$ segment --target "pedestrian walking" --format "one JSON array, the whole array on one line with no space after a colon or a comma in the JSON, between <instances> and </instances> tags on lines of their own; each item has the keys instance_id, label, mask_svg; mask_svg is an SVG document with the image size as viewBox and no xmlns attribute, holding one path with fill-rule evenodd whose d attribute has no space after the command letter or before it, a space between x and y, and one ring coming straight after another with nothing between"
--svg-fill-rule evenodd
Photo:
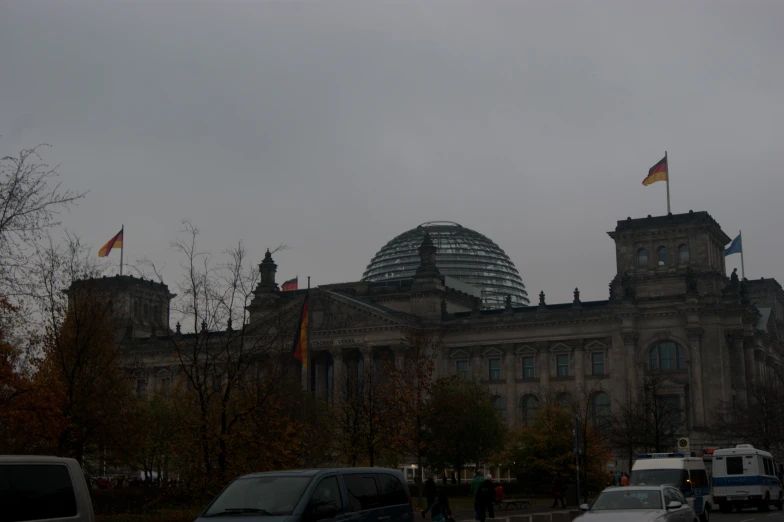
<instances>
[{"instance_id":1,"label":"pedestrian walking","mask_svg":"<svg viewBox=\"0 0 784 522\"><path fill-rule=\"evenodd\" d=\"M557 508L559 501L564 509L566 506L564 498L564 494L565 484L560 472L556 473L552 482L552 488L553 504L550 508Z\"/></svg>"},{"instance_id":2,"label":"pedestrian walking","mask_svg":"<svg viewBox=\"0 0 784 522\"><path fill-rule=\"evenodd\" d=\"M432 507L436 500L437 492L437 488L435 480L435 476L431 476L425 483L424 487L424 491L427 502L427 506L422 512L422 517L425 518L426 514Z\"/></svg>"},{"instance_id":3,"label":"pedestrian walking","mask_svg":"<svg viewBox=\"0 0 784 522\"><path fill-rule=\"evenodd\" d=\"M439 493L437 500L434 504L431 511L431 518L433 522L444 522L453 520L451 509L449 505L448 499L445 493Z\"/></svg>"},{"instance_id":4,"label":"pedestrian walking","mask_svg":"<svg viewBox=\"0 0 784 522\"><path fill-rule=\"evenodd\" d=\"M620 485L623 486L628 486L629 484L629 479L628 474L624 472L620 480Z\"/></svg>"},{"instance_id":5,"label":"pedestrian walking","mask_svg":"<svg viewBox=\"0 0 784 522\"><path fill-rule=\"evenodd\" d=\"M487 474L484 481L482 482L477 491L475 499L476 511L476 521L485 522L488 513L490 518L494 518L495 487L493 483L491 474Z\"/></svg>"}]
</instances>

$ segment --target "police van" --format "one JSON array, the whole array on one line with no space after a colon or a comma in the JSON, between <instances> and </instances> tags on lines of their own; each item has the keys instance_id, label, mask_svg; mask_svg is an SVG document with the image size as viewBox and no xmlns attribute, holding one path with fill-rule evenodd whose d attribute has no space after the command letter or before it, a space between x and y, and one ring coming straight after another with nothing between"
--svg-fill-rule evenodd
<instances>
[{"instance_id":1,"label":"police van","mask_svg":"<svg viewBox=\"0 0 784 522\"><path fill-rule=\"evenodd\" d=\"M716 502L723 513L731 512L733 508L756 507L761 511L768 511L773 503L780 511L784 507L782 497L782 487L775 460L769 452L754 448L752 444L740 444L734 448L716 449L713 454L712 483Z\"/></svg>"},{"instance_id":2,"label":"police van","mask_svg":"<svg viewBox=\"0 0 784 522\"><path fill-rule=\"evenodd\" d=\"M637 460L633 465L630 477L630 485L671 485L677 487L684 494L693 510L700 518L701 522L707 522L710 517L710 512L713 505L710 483L707 476L703 459L699 458L692 452L689 457L682 453L659 453L638 455Z\"/></svg>"}]
</instances>

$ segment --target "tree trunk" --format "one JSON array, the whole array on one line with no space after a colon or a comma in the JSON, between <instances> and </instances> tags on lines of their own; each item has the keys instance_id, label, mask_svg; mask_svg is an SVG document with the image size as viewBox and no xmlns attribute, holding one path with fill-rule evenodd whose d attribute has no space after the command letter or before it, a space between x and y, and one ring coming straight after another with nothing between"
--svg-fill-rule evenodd
<instances>
[{"instance_id":1,"label":"tree trunk","mask_svg":"<svg viewBox=\"0 0 784 522\"><path fill-rule=\"evenodd\" d=\"M423 484L421 479L422 473L423 460L421 453L417 455L417 468L415 478L415 483L418 484L418 506L421 507L422 505L423 491Z\"/></svg>"}]
</instances>

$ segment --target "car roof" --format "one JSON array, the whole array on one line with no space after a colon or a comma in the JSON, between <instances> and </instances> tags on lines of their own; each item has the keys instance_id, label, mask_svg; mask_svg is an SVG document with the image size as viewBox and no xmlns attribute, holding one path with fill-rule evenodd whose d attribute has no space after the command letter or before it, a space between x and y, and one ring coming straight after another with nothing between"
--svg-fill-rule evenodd
<instances>
[{"instance_id":1,"label":"car roof","mask_svg":"<svg viewBox=\"0 0 784 522\"><path fill-rule=\"evenodd\" d=\"M662 485L651 485L639 486L635 485L623 486L609 487L602 491L623 491L632 489L637 490L659 490L663 487L674 487L668 484Z\"/></svg>"},{"instance_id":2,"label":"car roof","mask_svg":"<svg viewBox=\"0 0 784 522\"><path fill-rule=\"evenodd\" d=\"M0 464L5 463L59 463L76 462L74 459L61 457L34 455L0 455Z\"/></svg>"},{"instance_id":3,"label":"car roof","mask_svg":"<svg viewBox=\"0 0 784 522\"><path fill-rule=\"evenodd\" d=\"M403 475L398 470L389 468L374 467L370 468L326 468L304 469L285 470L262 472L247 474L237 478L273 477L313 477L318 475L337 472L340 473L378 473L393 474L399 477Z\"/></svg>"}]
</instances>

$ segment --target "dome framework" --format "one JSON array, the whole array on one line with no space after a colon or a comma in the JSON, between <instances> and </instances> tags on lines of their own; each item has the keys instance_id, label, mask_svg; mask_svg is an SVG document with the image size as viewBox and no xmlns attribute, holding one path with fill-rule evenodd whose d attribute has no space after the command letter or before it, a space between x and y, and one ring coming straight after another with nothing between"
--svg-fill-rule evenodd
<instances>
[{"instance_id":1,"label":"dome framework","mask_svg":"<svg viewBox=\"0 0 784 522\"><path fill-rule=\"evenodd\" d=\"M517 269L505 252L495 243L484 235L453 222L445 221L428 222L395 237L377 252L365 270L362 279L371 282L385 282L412 278L420 261L418 249L427 231L436 248L436 265L441 273L478 288L481 292L484 308L503 308L508 295L514 305L521 306L529 303L525 287Z\"/></svg>"}]
</instances>

